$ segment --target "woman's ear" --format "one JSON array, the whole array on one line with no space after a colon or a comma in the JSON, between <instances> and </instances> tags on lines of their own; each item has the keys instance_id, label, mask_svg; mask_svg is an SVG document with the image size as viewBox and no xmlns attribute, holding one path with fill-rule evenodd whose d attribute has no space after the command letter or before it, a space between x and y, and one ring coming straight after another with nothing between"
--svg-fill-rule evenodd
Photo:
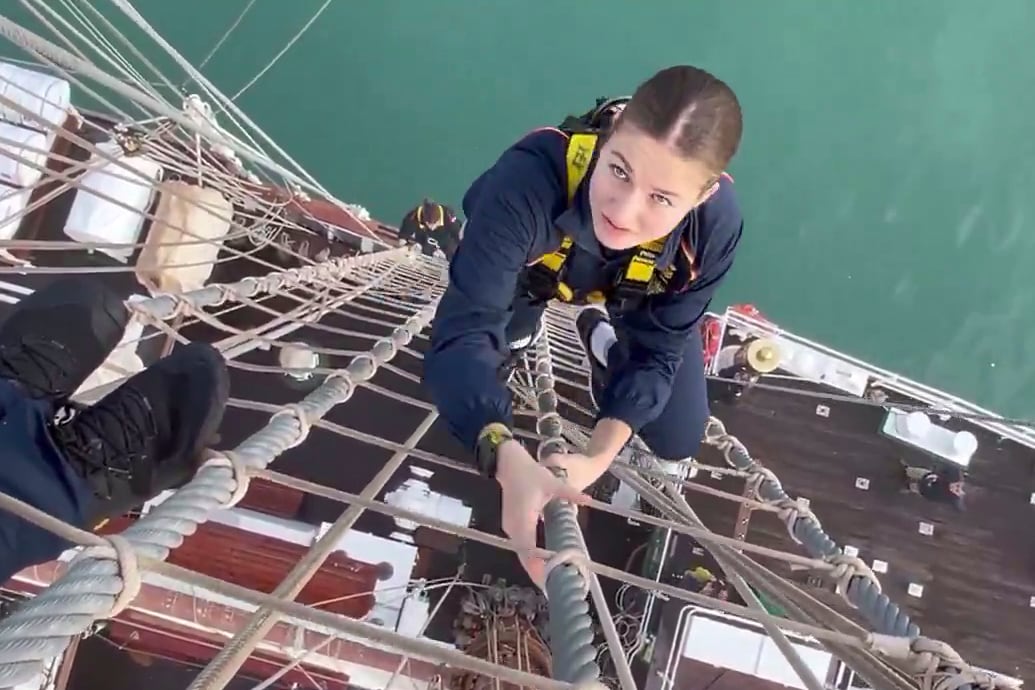
<instances>
[{"instance_id":1,"label":"woman's ear","mask_svg":"<svg viewBox=\"0 0 1035 690\"><path fill-rule=\"evenodd\" d=\"M720 180L716 179L705 191L702 195L697 205L699 205L704 203L716 193L717 193L720 187Z\"/></svg>"}]
</instances>

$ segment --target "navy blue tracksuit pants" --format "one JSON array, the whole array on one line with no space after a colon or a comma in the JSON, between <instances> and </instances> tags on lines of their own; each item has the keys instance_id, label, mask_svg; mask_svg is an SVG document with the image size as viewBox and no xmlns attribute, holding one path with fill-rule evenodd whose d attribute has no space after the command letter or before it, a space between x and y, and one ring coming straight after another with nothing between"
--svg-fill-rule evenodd
<instances>
[{"instance_id":1,"label":"navy blue tracksuit pants","mask_svg":"<svg viewBox=\"0 0 1035 690\"><path fill-rule=\"evenodd\" d=\"M710 414L703 356L703 346L700 330L695 328L687 342L682 363L676 375L669 401L660 416L639 430L639 436L655 455L662 460L681 460L695 456L699 449ZM545 307L520 298L515 300L511 320L507 328L508 341L514 342L534 332ZM615 349L621 345L622 335L618 329L619 344L612 349L610 360L614 361Z\"/></svg>"},{"instance_id":2,"label":"navy blue tracksuit pants","mask_svg":"<svg viewBox=\"0 0 1035 690\"><path fill-rule=\"evenodd\" d=\"M0 491L31 505L63 521L82 528L96 500L92 491L83 478L72 471L51 439L47 427L47 421L53 411L50 403L29 398L13 383L0 378ZM53 559L72 545L0 508L0 584L23 568Z\"/></svg>"}]
</instances>

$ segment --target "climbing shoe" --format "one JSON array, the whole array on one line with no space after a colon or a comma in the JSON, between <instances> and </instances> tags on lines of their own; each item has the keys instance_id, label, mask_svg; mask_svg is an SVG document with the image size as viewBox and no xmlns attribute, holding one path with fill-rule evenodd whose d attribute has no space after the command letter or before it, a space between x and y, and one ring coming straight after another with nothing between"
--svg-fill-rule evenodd
<instances>
[{"instance_id":1,"label":"climbing shoe","mask_svg":"<svg viewBox=\"0 0 1035 690\"><path fill-rule=\"evenodd\" d=\"M541 317L538 322L534 333L509 343L509 353L500 368L500 379L504 382L508 382L526 355L534 356L534 349L546 331L545 319Z\"/></svg>"},{"instance_id":2,"label":"climbing shoe","mask_svg":"<svg viewBox=\"0 0 1035 690\"><path fill-rule=\"evenodd\" d=\"M92 406L83 408L68 420L53 426L52 437L74 471L85 479L99 500L89 518L90 524L128 512L166 490L180 486L191 479L200 463L202 451L218 432L228 397L229 379L225 361L216 349L205 343L191 343L176 348L171 354L135 375Z\"/></svg>"},{"instance_id":3,"label":"climbing shoe","mask_svg":"<svg viewBox=\"0 0 1035 690\"><path fill-rule=\"evenodd\" d=\"M606 363L600 361L593 352L591 343L594 331L601 324L610 323L607 312L601 307L594 305L590 305L581 309L576 319L576 330L585 352L589 364L590 378L589 393L594 408L599 408L598 401L602 395L607 379Z\"/></svg>"},{"instance_id":4,"label":"climbing shoe","mask_svg":"<svg viewBox=\"0 0 1035 690\"><path fill-rule=\"evenodd\" d=\"M0 378L16 381L31 397L47 400L56 405L63 404L106 359L122 338L129 319L129 313L121 299L98 280L79 276L58 279L20 300L0 325Z\"/></svg>"}]
</instances>

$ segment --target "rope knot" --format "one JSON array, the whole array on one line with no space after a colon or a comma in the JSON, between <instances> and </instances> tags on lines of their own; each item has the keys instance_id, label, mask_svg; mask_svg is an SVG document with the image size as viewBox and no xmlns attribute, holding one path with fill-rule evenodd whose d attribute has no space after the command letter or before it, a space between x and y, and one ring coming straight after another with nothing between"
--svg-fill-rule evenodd
<instances>
[{"instance_id":1,"label":"rope knot","mask_svg":"<svg viewBox=\"0 0 1035 690\"><path fill-rule=\"evenodd\" d=\"M782 485L776 474L766 467L756 463L748 472L748 476L746 482L748 488L765 503L777 503L778 501L767 500L761 497L760 493L760 489L763 484L767 482L771 484L775 489L782 491Z\"/></svg>"},{"instance_id":2,"label":"rope knot","mask_svg":"<svg viewBox=\"0 0 1035 690\"><path fill-rule=\"evenodd\" d=\"M142 577L136 553L131 542L124 536L120 534L112 534L104 537L106 544L90 546L83 549L76 559L86 559L111 560L115 562L118 568L119 575L122 580L122 587L120 591L115 597L110 612L102 618L114 618L121 614L129 606L139 593L142 585Z\"/></svg>"},{"instance_id":3,"label":"rope knot","mask_svg":"<svg viewBox=\"0 0 1035 690\"><path fill-rule=\"evenodd\" d=\"M585 599L589 594L589 583L590 573L588 565L588 559L586 553L580 549L572 547L558 551L546 562L544 578L544 585L553 570L561 566L568 565L575 567L580 576L580 598Z\"/></svg>"},{"instance_id":4,"label":"rope knot","mask_svg":"<svg viewBox=\"0 0 1035 690\"><path fill-rule=\"evenodd\" d=\"M322 263L314 265L314 270L318 277L323 281L333 281L337 279L337 275L334 266L329 265L326 263Z\"/></svg>"},{"instance_id":5,"label":"rope knot","mask_svg":"<svg viewBox=\"0 0 1035 690\"><path fill-rule=\"evenodd\" d=\"M165 319L156 319L162 321L188 317L197 312L204 313L202 309L196 308L191 300L181 294L170 295L174 300L174 306L171 314Z\"/></svg>"},{"instance_id":6,"label":"rope knot","mask_svg":"<svg viewBox=\"0 0 1035 690\"><path fill-rule=\"evenodd\" d=\"M227 501L220 506L224 509L229 509L235 506L244 498L248 491L250 478L249 469L243 458L238 452L231 450L224 451L213 451L214 455L205 462L205 466L218 467L225 467L231 470L235 483L235 487Z\"/></svg>"},{"instance_id":7,"label":"rope knot","mask_svg":"<svg viewBox=\"0 0 1035 690\"><path fill-rule=\"evenodd\" d=\"M219 297L209 306L217 307L222 306L232 299L237 294L230 286L223 284L217 284L210 286L217 289Z\"/></svg>"},{"instance_id":8,"label":"rope knot","mask_svg":"<svg viewBox=\"0 0 1035 690\"><path fill-rule=\"evenodd\" d=\"M356 386L350 373L346 370L339 370L328 375L324 381L324 386L333 385L341 385L342 389L338 396L344 399L350 399Z\"/></svg>"},{"instance_id":9,"label":"rope knot","mask_svg":"<svg viewBox=\"0 0 1035 690\"><path fill-rule=\"evenodd\" d=\"M813 524L817 529L822 530L822 526L818 519L803 500L795 500L785 495L780 498L773 500L763 501L776 507L778 518L783 521L790 537L797 544L803 543L796 533L796 528L801 520L807 521Z\"/></svg>"},{"instance_id":10,"label":"rope knot","mask_svg":"<svg viewBox=\"0 0 1035 690\"><path fill-rule=\"evenodd\" d=\"M541 414L536 421L536 432L542 436L552 435L552 432L547 428L550 423L556 424L558 429L563 429L563 419L557 411L552 411Z\"/></svg>"},{"instance_id":11,"label":"rope knot","mask_svg":"<svg viewBox=\"0 0 1035 690\"><path fill-rule=\"evenodd\" d=\"M836 581L837 591L842 598L851 605L855 607L847 596L848 588L853 577L861 577L867 580L876 589L877 593L881 593L881 585L876 575L868 565L858 556L850 556L839 551L823 558L830 566L829 576Z\"/></svg>"},{"instance_id":12,"label":"rope knot","mask_svg":"<svg viewBox=\"0 0 1035 690\"><path fill-rule=\"evenodd\" d=\"M276 291L272 290L269 292L272 294L284 293L289 290L301 288L306 286L305 278L296 272L285 272L283 275L283 282Z\"/></svg>"},{"instance_id":13,"label":"rope knot","mask_svg":"<svg viewBox=\"0 0 1035 690\"><path fill-rule=\"evenodd\" d=\"M373 378L379 365L377 358L369 353L361 353L354 356L348 367L348 372L350 376L350 383L356 381L363 382ZM396 349L394 342L387 340L381 342L386 342L390 348L390 353L389 357L394 356Z\"/></svg>"},{"instance_id":14,"label":"rope knot","mask_svg":"<svg viewBox=\"0 0 1035 690\"><path fill-rule=\"evenodd\" d=\"M404 326L400 326L393 329L391 336L391 340L397 352L399 347L406 347L412 342L414 335L411 329Z\"/></svg>"},{"instance_id":15,"label":"rope knot","mask_svg":"<svg viewBox=\"0 0 1035 690\"><path fill-rule=\"evenodd\" d=\"M877 652L898 662L906 672L913 676L921 690L957 690L968 685L983 690L1015 690L1022 685L1013 679L976 669L967 664L951 646L943 642L924 637L911 638L873 633L869 638L869 644Z\"/></svg>"},{"instance_id":16,"label":"rope knot","mask_svg":"<svg viewBox=\"0 0 1035 690\"><path fill-rule=\"evenodd\" d=\"M537 461L542 462L548 457L555 454L563 454L568 452L568 447L566 439L562 436L556 436L550 435L543 438L539 443L536 450L536 455ZM563 478L567 478L567 473L563 468L551 467L551 471L556 475L558 469L563 473Z\"/></svg>"},{"instance_id":17,"label":"rope knot","mask_svg":"<svg viewBox=\"0 0 1035 690\"><path fill-rule=\"evenodd\" d=\"M311 427L307 412L302 405L297 403L286 405L271 416L271 423L278 417L292 417L298 426L298 431L296 437L288 441L286 445L287 449L293 448L301 444L307 437Z\"/></svg>"},{"instance_id":18,"label":"rope knot","mask_svg":"<svg viewBox=\"0 0 1035 690\"><path fill-rule=\"evenodd\" d=\"M708 444L713 446L718 445L722 438L727 436L727 431L722 421L716 417L712 416L708 420L706 424L703 441Z\"/></svg>"},{"instance_id":19,"label":"rope knot","mask_svg":"<svg viewBox=\"0 0 1035 690\"><path fill-rule=\"evenodd\" d=\"M733 456L739 454L742 460L746 459L746 462L749 466L752 461L746 447L739 439L732 435L726 434L713 444L722 453L725 461L728 466L736 469L744 469L744 463L738 463Z\"/></svg>"},{"instance_id":20,"label":"rope knot","mask_svg":"<svg viewBox=\"0 0 1035 690\"><path fill-rule=\"evenodd\" d=\"M248 295L254 296L260 292L262 284L259 279L253 276L246 276L238 282L236 286L219 286L224 289L232 288L227 296L227 299L239 298Z\"/></svg>"}]
</instances>

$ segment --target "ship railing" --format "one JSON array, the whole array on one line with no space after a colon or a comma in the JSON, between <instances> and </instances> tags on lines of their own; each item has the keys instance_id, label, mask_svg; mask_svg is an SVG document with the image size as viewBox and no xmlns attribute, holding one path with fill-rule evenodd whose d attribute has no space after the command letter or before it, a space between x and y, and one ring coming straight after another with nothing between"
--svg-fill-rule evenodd
<instances>
[{"instance_id":1,"label":"ship railing","mask_svg":"<svg viewBox=\"0 0 1035 690\"><path fill-rule=\"evenodd\" d=\"M754 621L736 615L702 607L692 604L687 604L681 608L663 670L659 669L661 679L660 690L674 690L679 665L682 659L687 658L735 670L750 676L772 680L761 673L759 667L764 663L763 659L771 659L770 664L775 663L785 667L792 677L794 673L784 658L778 654L764 655L764 644L773 644L761 625ZM717 640L712 640L709 646L712 653L707 656L697 656L690 636L692 627L696 621L706 621L720 625L727 629L751 632L757 637L758 650L750 657L754 662L754 668L744 668L746 642L742 635L730 635L730 645L716 644ZM813 637L782 630L797 651L814 650L814 654L810 660L817 666L820 659L828 664L824 676L829 676L832 666L838 661L824 649ZM729 650L730 656L725 659L716 658L715 652L724 648ZM803 687L795 678L791 687Z\"/></svg>"},{"instance_id":2,"label":"ship railing","mask_svg":"<svg viewBox=\"0 0 1035 690\"><path fill-rule=\"evenodd\" d=\"M868 373L870 377L869 387L877 386L909 397L933 408L931 412L961 413L982 418L967 420L971 423L1027 447L1035 449L1035 430L1010 424L999 414L954 395L869 363L825 345L808 339L786 330L773 323L751 317L728 308L722 315L710 314L720 320L723 339L730 328L736 327L750 331L778 337L841 361Z\"/></svg>"}]
</instances>

